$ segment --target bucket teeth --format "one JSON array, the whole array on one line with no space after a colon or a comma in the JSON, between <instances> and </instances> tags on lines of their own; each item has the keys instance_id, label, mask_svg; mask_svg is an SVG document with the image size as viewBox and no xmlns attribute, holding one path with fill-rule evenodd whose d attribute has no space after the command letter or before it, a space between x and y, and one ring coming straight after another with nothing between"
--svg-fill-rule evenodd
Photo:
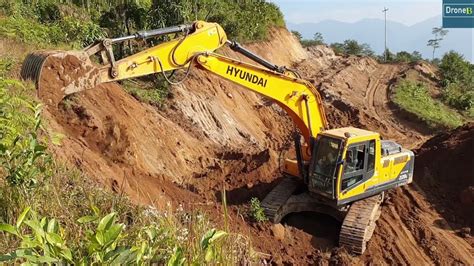
<instances>
[{"instance_id":1,"label":"bucket teeth","mask_svg":"<svg viewBox=\"0 0 474 266\"><path fill-rule=\"evenodd\" d=\"M36 86L41 73L41 70L44 62L49 55L51 53L43 52L45 53L40 52L36 52L34 53L28 54L25 60L22 65L21 73L20 74L22 79L25 80L29 80L34 82Z\"/></svg>"}]
</instances>

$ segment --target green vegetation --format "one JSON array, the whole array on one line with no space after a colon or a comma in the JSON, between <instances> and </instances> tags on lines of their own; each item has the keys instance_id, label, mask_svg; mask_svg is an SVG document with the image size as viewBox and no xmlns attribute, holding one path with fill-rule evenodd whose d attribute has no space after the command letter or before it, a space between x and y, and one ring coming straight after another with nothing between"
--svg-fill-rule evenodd
<instances>
[{"instance_id":1,"label":"green vegetation","mask_svg":"<svg viewBox=\"0 0 474 266\"><path fill-rule=\"evenodd\" d=\"M412 51L414 52L410 53L406 51L401 51L395 54L393 54L388 48L382 55L378 56L378 61L381 62L394 63L392 62L399 63L410 63L419 61L423 59L421 53L417 51ZM385 57L386 54L386 59Z\"/></svg>"},{"instance_id":2,"label":"green vegetation","mask_svg":"<svg viewBox=\"0 0 474 266\"><path fill-rule=\"evenodd\" d=\"M56 44L62 42L86 45L97 39L106 36L116 36L129 35L135 31L154 28L158 28L192 22L196 20L203 20L220 23L230 38L245 42L266 39L269 27L278 26L285 26L283 16L275 4L264 1L224 1L204 0L200 1L188 0L168 0L114 1L98 0L44 0L32 1L0 0L0 11L6 17L1 20L0 35L7 36L15 35L23 41L38 41ZM122 50L127 48L122 46Z\"/></svg>"},{"instance_id":3,"label":"green vegetation","mask_svg":"<svg viewBox=\"0 0 474 266\"><path fill-rule=\"evenodd\" d=\"M462 125L463 121L460 115L459 115L454 111L448 108L441 103L431 97L426 87L422 84L409 81L402 81L396 88L393 100L399 107L419 118L429 126L434 129L445 128L454 128Z\"/></svg>"},{"instance_id":4,"label":"green vegetation","mask_svg":"<svg viewBox=\"0 0 474 266\"><path fill-rule=\"evenodd\" d=\"M261 206L261 204L258 198L252 198L250 202L250 214L251 218L257 222L263 222L268 221L268 219L265 215L264 210Z\"/></svg>"},{"instance_id":5,"label":"green vegetation","mask_svg":"<svg viewBox=\"0 0 474 266\"><path fill-rule=\"evenodd\" d=\"M320 32L316 32L313 36L313 39L309 40L308 39L304 39L301 34L297 31L291 31L291 32L300 42L303 47L308 47L312 46L321 45L325 44L324 39L321 33Z\"/></svg>"},{"instance_id":6,"label":"green vegetation","mask_svg":"<svg viewBox=\"0 0 474 266\"><path fill-rule=\"evenodd\" d=\"M25 43L34 44L43 47L65 43L72 47L79 48L87 45L96 40L104 37L105 33L99 26L92 21L85 11L72 6L64 6L57 4L53 4L52 1L34 1L37 3L24 4L18 1L9 1L3 0L0 4L1 12L8 17L0 17L0 36L14 38ZM75 16L66 16L70 12Z\"/></svg>"},{"instance_id":7,"label":"green vegetation","mask_svg":"<svg viewBox=\"0 0 474 266\"><path fill-rule=\"evenodd\" d=\"M160 108L164 107L165 100L168 98L170 91L169 92L170 87L169 83L165 82L159 75L156 80L149 82L140 82L129 80L122 83L123 88L131 95L138 100Z\"/></svg>"},{"instance_id":8,"label":"green vegetation","mask_svg":"<svg viewBox=\"0 0 474 266\"><path fill-rule=\"evenodd\" d=\"M440 62L439 67L441 78L441 85L443 86L442 97L444 102L457 109L465 112L467 116L474 117L474 65L465 60L463 56L453 51L450 51L444 55Z\"/></svg>"},{"instance_id":9,"label":"green vegetation","mask_svg":"<svg viewBox=\"0 0 474 266\"><path fill-rule=\"evenodd\" d=\"M175 25L192 21L196 19L217 22L222 25L229 38L241 41L252 41L266 39L269 27L276 26L280 27L285 25L282 14L279 9L275 4L260 0L258 1L225 1L203 0L199 1L189 0L153 0L151 14L149 21L150 26L155 27L161 27L164 25Z\"/></svg>"},{"instance_id":10,"label":"green vegetation","mask_svg":"<svg viewBox=\"0 0 474 266\"><path fill-rule=\"evenodd\" d=\"M124 223L117 222L119 218L117 212L112 212L104 216L100 215L99 211L96 207L93 214L81 217L77 221L81 233L77 236L79 245L75 247L73 242L65 240L65 232L67 228L61 226L61 222L53 218L42 217L27 207L18 217L13 224L0 224L0 230L6 233L7 238L20 240L19 248L1 256L0 261L17 262L58 264L93 265L103 264L112 265L134 264L143 265L154 263L173 265L214 263L238 263L244 257L248 257L251 250L235 249L247 246L246 240L237 236L233 236L222 230L206 229L209 225L207 219L203 216L180 216L175 213L162 215L158 215L152 210L146 213L142 218L146 219L149 224L131 232ZM183 222L175 218L183 218L194 224L182 227Z\"/></svg>"},{"instance_id":11,"label":"green vegetation","mask_svg":"<svg viewBox=\"0 0 474 266\"><path fill-rule=\"evenodd\" d=\"M333 43L329 46L338 54L347 54L351 55L370 56L374 56L374 52L373 51L368 44L364 43L363 44L359 44L356 40L348 39L350 40L346 40L342 43Z\"/></svg>"},{"instance_id":12,"label":"green vegetation","mask_svg":"<svg viewBox=\"0 0 474 266\"><path fill-rule=\"evenodd\" d=\"M49 135L55 135L43 129L40 113L41 106L30 100L33 88L1 74L0 79L0 135L0 158L2 179L0 183L0 255L0 261L7 261L11 263L42 263L105 264L126 263L148 264L154 262L162 264L169 263L173 265L214 263L225 264L238 264L244 260L251 260L253 255L249 242L244 236L215 229L206 216L198 212L190 213L180 208L159 212L151 207L134 206L125 196L113 194L77 171L68 169L52 160L46 149L50 145L61 145ZM8 73L8 69L3 69L0 73ZM11 65L2 63L3 67Z\"/></svg>"}]
</instances>

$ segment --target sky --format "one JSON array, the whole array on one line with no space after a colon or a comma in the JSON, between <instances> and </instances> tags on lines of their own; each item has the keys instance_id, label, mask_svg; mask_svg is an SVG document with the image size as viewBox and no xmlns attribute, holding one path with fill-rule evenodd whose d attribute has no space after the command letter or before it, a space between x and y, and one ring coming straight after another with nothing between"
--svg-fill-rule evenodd
<instances>
[{"instance_id":1,"label":"sky","mask_svg":"<svg viewBox=\"0 0 474 266\"><path fill-rule=\"evenodd\" d=\"M316 23L323 20L335 20L345 22L354 22L366 18L378 18L383 19L384 15L382 11L384 7L388 7L387 19L410 26L427 19L441 14L441 10L442 0L415 0L413 1L401 0L309 0L269 0L278 5L285 16L285 21L293 23L300 23L311 22Z\"/></svg>"}]
</instances>

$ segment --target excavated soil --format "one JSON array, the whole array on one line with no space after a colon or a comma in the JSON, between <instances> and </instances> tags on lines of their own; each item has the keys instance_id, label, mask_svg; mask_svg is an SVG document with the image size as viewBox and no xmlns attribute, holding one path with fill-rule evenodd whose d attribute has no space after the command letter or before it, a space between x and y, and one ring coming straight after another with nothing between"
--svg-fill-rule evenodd
<instances>
[{"instance_id":1,"label":"excavated soil","mask_svg":"<svg viewBox=\"0 0 474 266\"><path fill-rule=\"evenodd\" d=\"M454 228L463 228L467 227L474 231L474 216L472 212L474 206L474 124L470 123L451 132L445 133L437 136L424 143L417 151L418 158L416 172L419 177L416 181L419 186L425 191L431 192L426 195L435 205L437 209Z\"/></svg>"},{"instance_id":2,"label":"excavated soil","mask_svg":"<svg viewBox=\"0 0 474 266\"><path fill-rule=\"evenodd\" d=\"M65 134L63 144L52 148L55 155L103 183L116 193L126 193L138 204L153 204L159 208L169 203L182 204L189 210L199 209L208 213L216 223L222 224L221 193L224 188L231 208L230 223L233 231L251 235L256 249L263 253L266 260L278 264L350 264L452 264L456 262L473 265L473 250L468 237L457 232L440 207L453 208L444 198L438 194L449 171L436 173L441 179L426 180L428 175L422 169L431 169L430 159L425 159L425 167L416 168L415 184L390 192L373 238L365 254L359 257L352 257L336 246L339 223L321 215L304 213L286 217L284 229L267 224L253 224L242 215L248 207L247 203L251 197L263 198L278 182L280 161L291 145L292 123L280 108L256 95L195 68L189 79L173 88L165 110L141 103L128 94L115 83L98 85L95 89L68 97L57 106L48 105L44 113L51 131ZM353 125L377 131L385 138L392 138L410 148L415 148L432 136L430 131L405 117L390 102L390 96L397 78L413 70L422 77L427 68L404 65L381 65L371 59L362 57L340 57L324 46L304 50L286 29L274 29L270 41L248 45L248 48L278 64L291 65L318 87L323 97L331 127ZM41 90L54 89L63 76L68 65L59 64L44 70ZM420 149L416 159L429 158L433 144ZM226 49L221 49L220 53L245 60ZM75 67L76 74L80 74L81 67ZM465 217L455 212L455 217ZM451 186L447 191L456 192Z\"/></svg>"}]
</instances>

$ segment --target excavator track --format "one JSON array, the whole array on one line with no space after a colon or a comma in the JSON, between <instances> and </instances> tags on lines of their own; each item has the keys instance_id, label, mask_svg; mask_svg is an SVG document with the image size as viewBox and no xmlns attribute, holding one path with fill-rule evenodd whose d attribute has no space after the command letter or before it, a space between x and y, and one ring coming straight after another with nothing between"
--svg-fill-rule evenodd
<instances>
[{"instance_id":1,"label":"excavator track","mask_svg":"<svg viewBox=\"0 0 474 266\"><path fill-rule=\"evenodd\" d=\"M298 187L299 183L296 179L292 178L285 178L265 197L261 204L262 207L266 216L271 222L275 223L279 223L281 219L280 211L287 201L292 195Z\"/></svg>"},{"instance_id":2,"label":"excavator track","mask_svg":"<svg viewBox=\"0 0 474 266\"><path fill-rule=\"evenodd\" d=\"M339 238L339 246L344 247L350 252L359 255L365 251L367 243L371 238L375 229L376 222L380 215L380 205L383 199L383 193L375 196L354 202L347 213L342 225Z\"/></svg>"}]
</instances>

